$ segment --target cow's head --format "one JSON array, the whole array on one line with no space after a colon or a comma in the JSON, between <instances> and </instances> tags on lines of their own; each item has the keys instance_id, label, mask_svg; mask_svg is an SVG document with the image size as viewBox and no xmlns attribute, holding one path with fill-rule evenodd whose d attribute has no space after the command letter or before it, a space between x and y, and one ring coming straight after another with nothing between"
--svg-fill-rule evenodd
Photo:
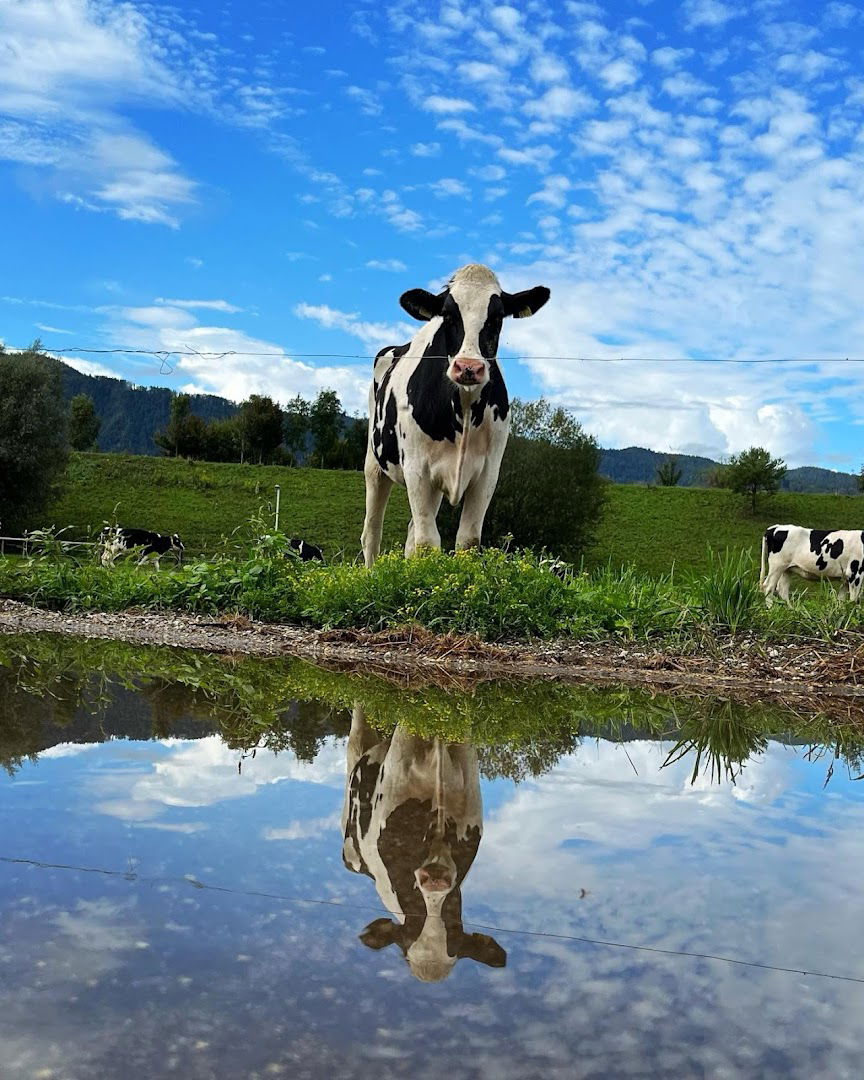
<instances>
[{"instance_id":1,"label":"cow's head","mask_svg":"<svg viewBox=\"0 0 864 1080\"><path fill-rule=\"evenodd\" d=\"M396 890L405 917L403 923L383 917L370 923L360 935L360 940L369 947L377 950L392 944L399 946L414 976L423 981L441 981L451 973L458 959L469 958L492 967L503 967L506 963L506 953L489 935L465 933L462 922L460 875L450 842L443 838L433 838L411 876L397 872Z\"/></svg>"},{"instance_id":2,"label":"cow's head","mask_svg":"<svg viewBox=\"0 0 864 1080\"><path fill-rule=\"evenodd\" d=\"M177 533L171 535L170 540L171 549L174 553L178 563L182 563L183 554L185 551L185 546Z\"/></svg>"},{"instance_id":3,"label":"cow's head","mask_svg":"<svg viewBox=\"0 0 864 1080\"><path fill-rule=\"evenodd\" d=\"M490 363L496 359L503 319L508 316L523 318L532 315L546 303L551 291L543 285L512 294L503 291L495 274L487 267L477 264L470 264L456 271L445 289L437 295L422 289L409 290L401 296L400 303L404 310L418 320L429 321L439 316L442 321L436 339L442 342L442 351L447 360L447 377L463 389L482 388L489 380Z\"/></svg>"}]
</instances>

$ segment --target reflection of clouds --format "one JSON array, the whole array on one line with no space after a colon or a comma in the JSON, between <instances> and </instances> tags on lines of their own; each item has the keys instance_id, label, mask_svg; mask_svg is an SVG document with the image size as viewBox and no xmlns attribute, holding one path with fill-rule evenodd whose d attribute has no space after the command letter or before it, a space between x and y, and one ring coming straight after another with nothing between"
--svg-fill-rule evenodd
<instances>
[{"instance_id":1,"label":"reflection of clouds","mask_svg":"<svg viewBox=\"0 0 864 1080\"><path fill-rule=\"evenodd\" d=\"M134 744L134 772L128 771L129 749L121 758L123 764L117 769L102 771L88 779L88 791L98 799L94 809L129 822L146 823L162 815L168 807L201 808L228 800L253 796L263 786L291 780L336 787L341 784L344 771L344 749L336 739L327 739L312 763L300 762L289 751L276 754L264 751L242 758L242 769L238 770L239 752L227 747L217 735L197 740L165 740L159 743ZM108 744L120 753L121 744Z\"/></svg>"},{"instance_id":2,"label":"reflection of clouds","mask_svg":"<svg viewBox=\"0 0 864 1080\"><path fill-rule=\"evenodd\" d=\"M341 832L341 816L337 811L327 817L306 819L292 822L287 826L276 828L270 827L263 830L262 835L265 840L288 840L307 839L321 836L326 833L334 831Z\"/></svg>"}]
</instances>

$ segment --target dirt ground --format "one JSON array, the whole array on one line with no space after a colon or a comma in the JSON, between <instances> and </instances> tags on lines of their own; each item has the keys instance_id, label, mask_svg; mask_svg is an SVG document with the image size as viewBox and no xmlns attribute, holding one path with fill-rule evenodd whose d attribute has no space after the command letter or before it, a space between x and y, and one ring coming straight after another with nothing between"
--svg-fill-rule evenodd
<instances>
[{"instance_id":1,"label":"dirt ground","mask_svg":"<svg viewBox=\"0 0 864 1080\"><path fill-rule=\"evenodd\" d=\"M289 655L332 667L368 671L403 680L463 683L490 678L551 678L573 682L608 683L663 689L678 688L739 698L774 698L786 701L840 699L864 705L864 637L850 633L831 643L802 640L771 643L743 633L686 650L628 642L550 642L489 644L471 636L435 635L420 628L395 632L325 631L253 622L241 617L212 618L177 614L133 613L72 615L33 608L15 601L0 600L0 633L47 632L260 657Z\"/></svg>"}]
</instances>

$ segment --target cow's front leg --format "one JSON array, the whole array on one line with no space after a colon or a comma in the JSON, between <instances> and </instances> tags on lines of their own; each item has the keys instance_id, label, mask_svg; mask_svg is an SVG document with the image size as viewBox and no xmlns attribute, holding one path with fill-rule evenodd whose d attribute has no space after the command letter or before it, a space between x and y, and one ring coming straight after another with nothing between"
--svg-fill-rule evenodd
<instances>
[{"instance_id":1,"label":"cow's front leg","mask_svg":"<svg viewBox=\"0 0 864 1080\"><path fill-rule=\"evenodd\" d=\"M435 521L442 499L442 492L432 487L428 477L406 474L405 481L411 513L411 518L405 552L407 558L423 549L440 549L441 545L440 535Z\"/></svg>"},{"instance_id":2,"label":"cow's front leg","mask_svg":"<svg viewBox=\"0 0 864 1080\"><path fill-rule=\"evenodd\" d=\"M370 448L368 449L364 469L366 492L366 508L364 524L361 540L365 564L367 568L373 565L380 551L383 528L384 515L391 490L394 483L381 469Z\"/></svg>"},{"instance_id":3,"label":"cow's front leg","mask_svg":"<svg viewBox=\"0 0 864 1080\"><path fill-rule=\"evenodd\" d=\"M500 461L493 464L490 460L481 475L469 487L464 496L456 542L456 551L480 546L483 526L486 514L497 483Z\"/></svg>"}]
</instances>

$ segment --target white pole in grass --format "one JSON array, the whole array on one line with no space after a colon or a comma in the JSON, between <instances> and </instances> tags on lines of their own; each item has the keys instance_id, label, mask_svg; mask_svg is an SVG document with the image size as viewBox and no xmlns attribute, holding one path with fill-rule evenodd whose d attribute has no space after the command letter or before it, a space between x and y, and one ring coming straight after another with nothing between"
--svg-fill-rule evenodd
<instances>
[{"instance_id":1,"label":"white pole in grass","mask_svg":"<svg viewBox=\"0 0 864 1080\"><path fill-rule=\"evenodd\" d=\"M279 484L275 485L276 496L275 519L275 526L274 531L278 532L279 526L280 500L281 489Z\"/></svg>"}]
</instances>

